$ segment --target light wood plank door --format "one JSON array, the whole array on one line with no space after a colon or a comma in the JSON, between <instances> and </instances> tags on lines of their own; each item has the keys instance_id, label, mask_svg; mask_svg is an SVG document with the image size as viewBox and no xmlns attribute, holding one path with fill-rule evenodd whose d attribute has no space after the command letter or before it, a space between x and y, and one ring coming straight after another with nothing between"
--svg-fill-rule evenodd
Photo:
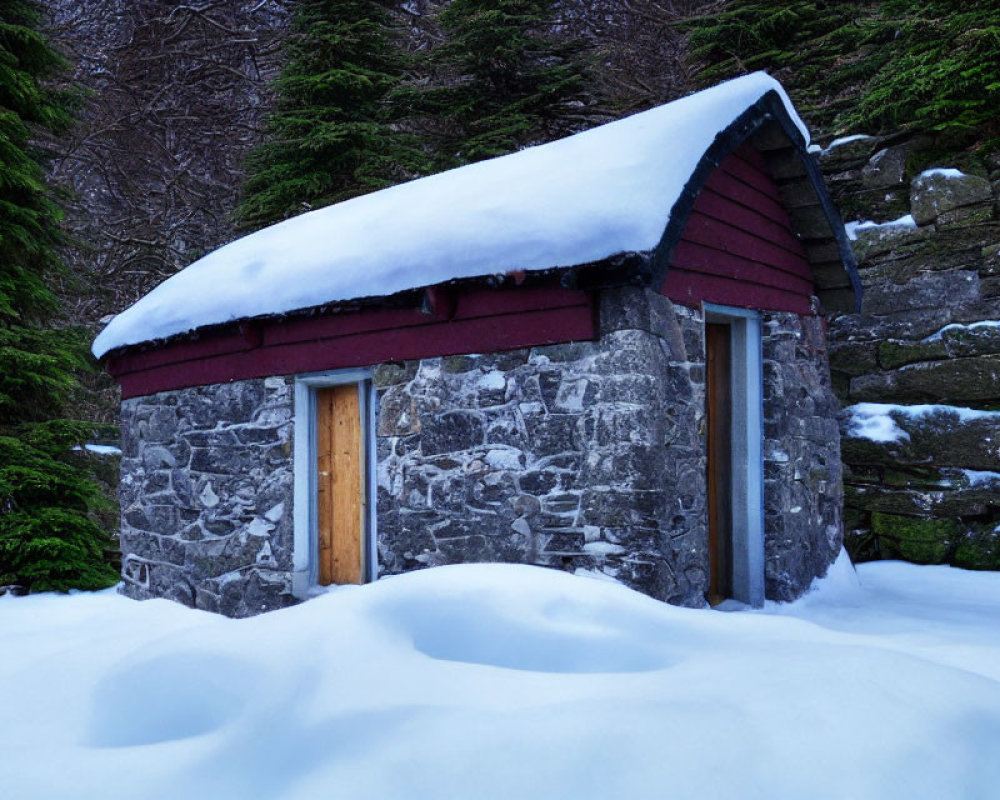
<instances>
[{"instance_id":1,"label":"light wood plank door","mask_svg":"<svg viewBox=\"0 0 1000 800\"><path fill-rule=\"evenodd\" d=\"M709 526L709 578L708 601L713 606L732 595L732 423L731 338L729 325L708 323L705 327L706 339L706 381L708 518Z\"/></svg>"},{"instance_id":2,"label":"light wood plank door","mask_svg":"<svg viewBox=\"0 0 1000 800\"><path fill-rule=\"evenodd\" d=\"M347 384L317 390L317 519L319 552L318 581L321 585L362 583L364 574L364 455L359 384Z\"/></svg>"}]
</instances>

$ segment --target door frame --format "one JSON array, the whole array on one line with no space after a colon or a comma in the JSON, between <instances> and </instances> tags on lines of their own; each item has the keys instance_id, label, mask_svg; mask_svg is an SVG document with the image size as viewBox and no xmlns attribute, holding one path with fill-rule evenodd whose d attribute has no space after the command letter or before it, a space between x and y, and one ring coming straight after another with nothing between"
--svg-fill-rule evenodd
<instances>
[{"instance_id":1,"label":"door frame","mask_svg":"<svg viewBox=\"0 0 1000 800\"><path fill-rule=\"evenodd\" d=\"M294 396L293 478L294 484L293 507L294 524L292 590L294 597L305 598L319 591L318 575L317 436L317 394L319 390L349 384L358 385L364 460L362 481L365 496L362 500L365 510L362 522L363 553L362 578L365 583L377 578L375 458L376 402L371 368L329 371L295 376Z\"/></svg>"},{"instance_id":2,"label":"door frame","mask_svg":"<svg viewBox=\"0 0 1000 800\"><path fill-rule=\"evenodd\" d=\"M754 607L761 607L764 601L763 391L763 372L761 316L757 311L706 303L703 307L705 322L727 324L730 329L731 434L732 448L730 469L732 501L732 598Z\"/></svg>"}]
</instances>

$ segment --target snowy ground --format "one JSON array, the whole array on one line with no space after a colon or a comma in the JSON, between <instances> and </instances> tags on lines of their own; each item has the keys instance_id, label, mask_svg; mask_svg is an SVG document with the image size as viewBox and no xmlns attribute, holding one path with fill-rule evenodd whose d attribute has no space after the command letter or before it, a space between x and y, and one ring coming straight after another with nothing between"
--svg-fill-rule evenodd
<instances>
[{"instance_id":1,"label":"snowy ground","mask_svg":"<svg viewBox=\"0 0 1000 800\"><path fill-rule=\"evenodd\" d=\"M850 567L840 562L818 589L796 604L749 612L694 611L669 607L609 583L529 567L475 566L440 568L335 591L297 607L244 621L230 621L163 601L138 603L107 593L0 599L0 796L7 798L573 798L1000 798L1000 574L885 563L861 566L859 586Z\"/></svg>"}]
</instances>

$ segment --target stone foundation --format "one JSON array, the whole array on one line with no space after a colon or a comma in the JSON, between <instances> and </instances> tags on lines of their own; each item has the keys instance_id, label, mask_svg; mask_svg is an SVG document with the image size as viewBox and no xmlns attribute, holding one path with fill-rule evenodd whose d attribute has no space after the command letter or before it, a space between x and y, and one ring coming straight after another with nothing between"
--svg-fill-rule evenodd
<instances>
[{"instance_id":1,"label":"stone foundation","mask_svg":"<svg viewBox=\"0 0 1000 800\"><path fill-rule=\"evenodd\" d=\"M600 340L488 354L383 364L373 370L378 406L376 437L377 543L380 576L441 564L473 561L527 563L606 576L669 603L703 607L708 583L703 319L700 311L672 305L665 297L636 288L603 293L600 306ZM123 403L122 534L124 593L137 598L159 596L237 617L292 604L293 377L246 381L168 392ZM835 402L831 392L821 320L788 314L763 316L764 424L765 587L768 598L787 600L798 596L834 559L840 547L841 480Z\"/></svg>"}]
</instances>

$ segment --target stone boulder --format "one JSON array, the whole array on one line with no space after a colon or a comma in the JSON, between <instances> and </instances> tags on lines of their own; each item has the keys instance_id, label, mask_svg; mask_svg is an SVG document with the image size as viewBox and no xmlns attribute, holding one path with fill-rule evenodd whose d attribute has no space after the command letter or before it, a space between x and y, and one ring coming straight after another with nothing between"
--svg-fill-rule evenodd
<instances>
[{"instance_id":1,"label":"stone boulder","mask_svg":"<svg viewBox=\"0 0 1000 800\"><path fill-rule=\"evenodd\" d=\"M850 392L853 400L869 402L932 403L982 404L1000 401L1000 355L979 356L907 364L897 369L855 377L850 380Z\"/></svg>"},{"instance_id":2,"label":"stone boulder","mask_svg":"<svg viewBox=\"0 0 1000 800\"><path fill-rule=\"evenodd\" d=\"M911 183L911 212L918 225L924 225L932 223L942 215L955 209L983 204L992 204L993 197L990 184L987 179L972 175L967 175L952 169L936 169L926 171L917 176Z\"/></svg>"}]
</instances>

